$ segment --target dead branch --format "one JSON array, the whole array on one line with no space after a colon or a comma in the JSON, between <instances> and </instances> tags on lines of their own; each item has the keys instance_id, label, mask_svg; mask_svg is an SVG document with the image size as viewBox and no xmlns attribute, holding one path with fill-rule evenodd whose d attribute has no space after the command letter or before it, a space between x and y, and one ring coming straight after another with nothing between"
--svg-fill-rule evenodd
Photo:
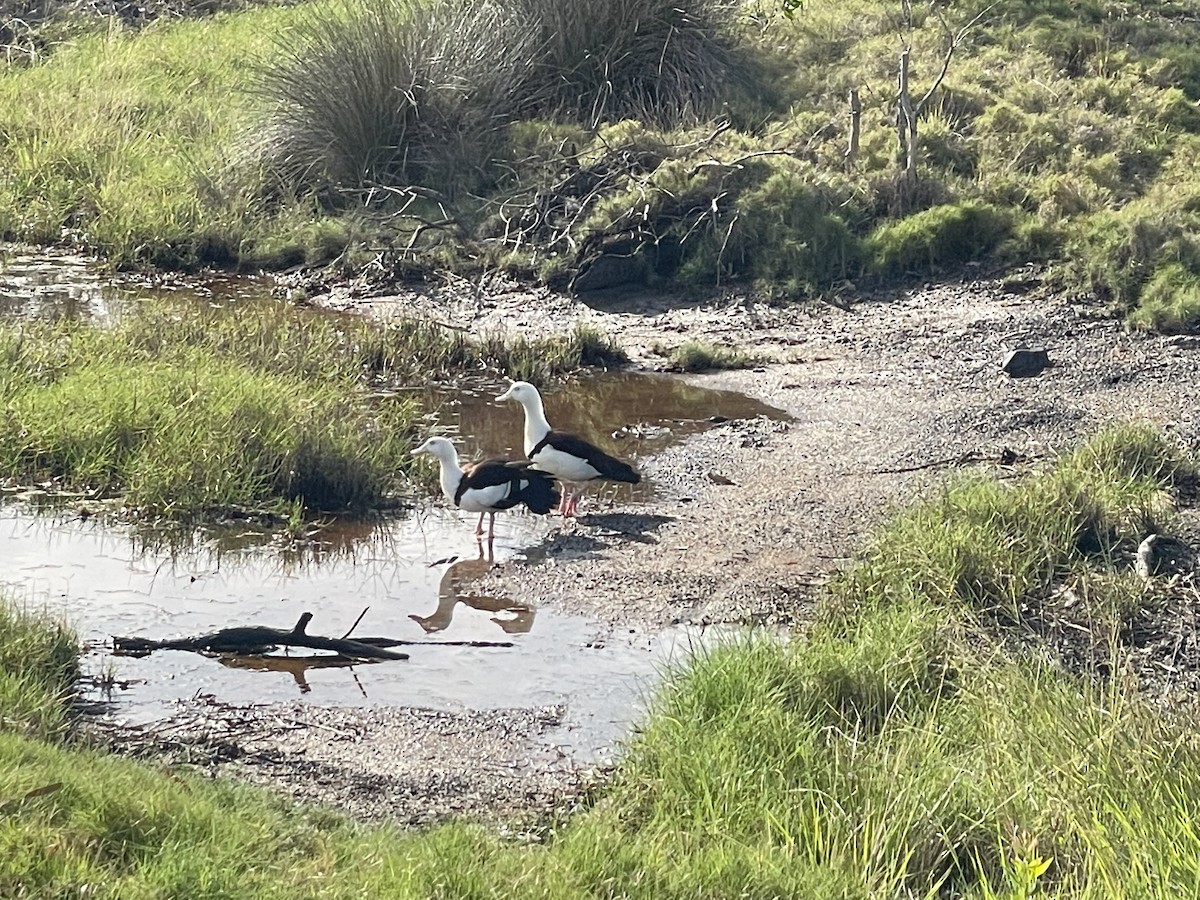
<instances>
[{"instance_id":1,"label":"dead branch","mask_svg":"<svg viewBox=\"0 0 1200 900\"><path fill-rule=\"evenodd\" d=\"M897 474L913 472L948 466L959 466L981 461L981 457L974 451L968 451L960 455L902 467L867 470L864 475Z\"/></svg>"},{"instance_id":2,"label":"dead branch","mask_svg":"<svg viewBox=\"0 0 1200 900\"><path fill-rule=\"evenodd\" d=\"M707 167L718 167L733 170L740 170L747 163L755 159L772 156L791 155L791 151L786 149L771 149L773 150L758 151L746 154L733 160L725 161L713 158L699 162L688 171L689 177L694 177Z\"/></svg>"},{"instance_id":3,"label":"dead branch","mask_svg":"<svg viewBox=\"0 0 1200 900\"><path fill-rule=\"evenodd\" d=\"M974 27L981 19L991 11L996 3L992 3L981 10L956 33L952 33L949 25L944 16L944 12L936 6L930 7L938 18L946 34L950 36L950 42L942 63L941 71L931 86L916 104L916 110L918 114L943 82L948 72L952 57L958 47Z\"/></svg>"},{"instance_id":4,"label":"dead branch","mask_svg":"<svg viewBox=\"0 0 1200 900\"><path fill-rule=\"evenodd\" d=\"M848 171L853 168L858 153L860 141L862 106L858 89L853 87L848 94L850 123L846 149L844 153L843 164Z\"/></svg>"},{"instance_id":5,"label":"dead branch","mask_svg":"<svg viewBox=\"0 0 1200 900\"><path fill-rule=\"evenodd\" d=\"M259 626L232 627L202 636L159 641L141 638L113 638L114 654L142 656L160 649L171 649L215 653L234 653L244 655L261 655L269 653L281 646L290 646L332 651L350 659L369 660L402 660L408 658L408 654L389 650L376 639L354 640L331 638L306 634L306 628L313 615L305 611L291 631Z\"/></svg>"}]
</instances>

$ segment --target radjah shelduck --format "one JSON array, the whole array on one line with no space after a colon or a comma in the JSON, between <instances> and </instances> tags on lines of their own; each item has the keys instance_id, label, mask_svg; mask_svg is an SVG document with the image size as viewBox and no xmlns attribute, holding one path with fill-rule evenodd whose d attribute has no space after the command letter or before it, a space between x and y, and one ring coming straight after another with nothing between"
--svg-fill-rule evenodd
<instances>
[{"instance_id":1,"label":"radjah shelduck","mask_svg":"<svg viewBox=\"0 0 1200 900\"><path fill-rule=\"evenodd\" d=\"M522 504L535 513L548 514L562 498L551 474L535 469L528 461L510 461L491 459L472 464L460 465L457 451L449 439L432 437L411 452L415 455L427 454L434 456L440 464L440 485L444 495L455 506L466 511L481 513L475 534L483 536L483 515L489 515L488 542L493 540L495 513Z\"/></svg>"},{"instance_id":2,"label":"radjah shelduck","mask_svg":"<svg viewBox=\"0 0 1200 900\"><path fill-rule=\"evenodd\" d=\"M611 456L596 446L575 435L554 431L547 420L542 399L536 387L528 382L516 381L499 397L497 401L512 400L519 402L524 410L524 451L534 468L551 474L568 486L578 485L596 480L605 480L635 484L640 483L640 475L628 464ZM574 516L578 502L578 491L570 487L564 490L559 511L565 516Z\"/></svg>"}]
</instances>

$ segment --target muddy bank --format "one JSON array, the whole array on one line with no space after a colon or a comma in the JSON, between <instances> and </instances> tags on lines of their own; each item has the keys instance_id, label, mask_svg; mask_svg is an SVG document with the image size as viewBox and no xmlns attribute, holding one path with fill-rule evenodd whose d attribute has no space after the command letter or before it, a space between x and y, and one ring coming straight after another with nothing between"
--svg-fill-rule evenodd
<instances>
[{"instance_id":1,"label":"muddy bank","mask_svg":"<svg viewBox=\"0 0 1200 900\"><path fill-rule=\"evenodd\" d=\"M657 488L650 499L591 502L577 522L556 523L528 561L510 560L486 573L486 592L521 605L592 616L617 634L653 633L674 623L803 623L820 586L891 510L969 466L1010 478L1069 448L1113 420L1142 419L1174 431L1193 448L1200 448L1195 388L1200 382L1200 339L1133 335L1092 309L1029 293L1030 284L983 280L933 286L843 309L762 306L734 296L718 302L622 296L582 302L538 292L465 290L360 299L343 291L315 302L383 317L420 312L476 332L509 327L531 333L568 328L581 318L617 336L641 366L661 364L660 350L690 338L753 347L774 360L758 369L690 377L698 383L741 392L788 414L732 419L666 449L643 464ZM579 759L556 735L567 710L528 709L444 714L414 709L342 712L308 706L222 711L210 727L211 709L179 727L200 745L223 748L201 760L206 769L276 785L292 795L370 817L422 824L457 814L518 828L571 806L598 770L595 761ZM999 371L1004 352L1019 346L1046 347L1054 364L1035 378L1012 379ZM1165 659L1179 630L1143 623L1149 661ZM1168 661L1182 671L1166 687L1187 685L1200 668L1200 649ZM557 404L570 403L569 385L545 398L552 424ZM116 745L137 748L147 737L132 732ZM518 411L497 405L494 416L516 416ZM1184 511L1185 528L1195 528L1195 512Z\"/></svg>"},{"instance_id":2,"label":"muddy bank","mask_svg":"<svg viewBox=\"0 0 1200 900\"><path fill-rule=\"evenodd\" d=\"M180 765L212 775L229 776L271 788L300 802L329 805L359 819L417 826L459 817L485 822L514 835L543 828L550 818L570 810L608 769L603 761L581 766L560 743L570 741L565 729L565 708L553 707L454 712L415 708L336 709L300 704L227 705L199 696L167 719L145 725L108 726L91 734L91 742L161 765Z\"/></svg>"},{"instance_id":3,"label":"muddy bank","mask_svg":"<svg viewBox=\"0 0 1200 900\"><path fill-rule=\"evenodd\" d=\"M1028 296L1029 284L986 280L925 288L850 308L775 308L736 298L704 305L620 297L583 303L560 297L498 295L441 306L441 319L479 331L508 327L536 331L567 327L578 316L617 336L641 364L656 364L655 347L695 338L757 349L778 361L757 369L691 377L698 383L740 391L790 414L787 423L760 418L730 422L657 455L645 468L662 488L652 503L590 515L548 540L544 563L506 566L502 584L512 598L590 614L616 625L759 621L788 625L803 619L808 602L829 571L849 555L893 505L909 499L953 471L973 466L1010 476L1074 445L1112 420L1143 419L1179 433L1191 446L1200 446L1194 388L1200 381L1200 337L1167 338L1127 333L1119 323L1050 295ZM1014 379L1000 373L1005 352L1020 346L1048 348L1053 365L1038 377ZM380 315L424 309L430 298L416 295L362 300L330 297L332 304ZM569 389L546 400L552 424L556 402L568 402Z\"/></svg>"}]
</instances>

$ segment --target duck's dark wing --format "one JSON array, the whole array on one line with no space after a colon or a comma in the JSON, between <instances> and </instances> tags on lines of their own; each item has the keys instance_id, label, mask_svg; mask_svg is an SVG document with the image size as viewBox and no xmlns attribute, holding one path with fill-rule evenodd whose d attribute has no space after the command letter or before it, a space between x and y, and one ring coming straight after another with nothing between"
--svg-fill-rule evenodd
<instances>
[{"instance_id":1,"label":"duck's dark wing","mask_svg":"<svg viewBox=\"0 0 1200 900\"><path fill-rule=\"evenodd\" d=\"M529 456L532 460L541 449L547 446L580 459L592 467L598 473L597 477L615 481L636 484L640 482L640 475L628 464L610 455L591 443L575 435L551 430L530 452Z\"/></svg>"},{"instance_id":2,"label":"duck's dark wing","mask_svg":"<svg viewBox=\"0 0 1200 900\"><path fill-rule=\"evenodd\" d=\"M509 489L502 497L491 504L496 510L507 509L523 502L532 512L545 514L561 500L553 475L530 468L529 461L511 461L495 458L471 464L463 468L464 476L456 490L455 503L460 504L465 493L470 490L479 490L507 485Z\"/></svg>"}]
</instances>

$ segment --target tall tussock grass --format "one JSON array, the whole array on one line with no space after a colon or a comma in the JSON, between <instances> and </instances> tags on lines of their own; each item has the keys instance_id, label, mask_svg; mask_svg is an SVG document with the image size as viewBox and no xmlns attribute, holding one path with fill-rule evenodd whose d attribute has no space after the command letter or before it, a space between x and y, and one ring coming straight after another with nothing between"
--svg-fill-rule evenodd
<instances>
[{"instance_id":1,"label":"tall tussock grass","mask_svg":"<svg viewBox=\"0 0 1200 900\"><path fill-rule=\"evenodd\" d=\"M550 115L592 127L631 118L666 127L709 118L718 111L721 100L729 96L731 83L748 77L747 55L734 36L740 5L726 0L604 0L590 3L520 0L516 5L525 20L536 24L539 40L533 75L525 88L529 101L525 111L541 116Z\"/></svg>"},{"instance_id":2,"label":"tall tussock grass","mask_svg":"<svg viewBox=\"0 0 1200 900\"><path fill-rule=\"evenodd\" d=\"M347 0L306 8L263 73L258 89L271 108L258 148L268 169L290 185L356 192L346 200L360 199L359 188L425 185L452 196L458 189L486 187L495 176L489 169L505 128L513 118L533 62L535 26L512 5L495 2L464 4L423 0Z\"/></svg>"},{"instance_id":3,"label":"tall tussock grass","mask_svg":"<svg viewBox=\"0 0 1200 900\"><path fill-rule=\"evenodd\" d=\"M420 185L452 198L463 190L486 190L504 175L506 128L520 117L551 117L595 125L637 116L666 126L712 114L740 67L730 33L736 5L718 0L609 0L585 5L532 1L459 4L445 0L346 0L309 7L263 72L259 89L271 110L257 143L266 167L289 184L333 192L345 190L361 201L361 188L380 188L373 197L387 199L387 189Z\"/></svg>"}]
</instances>

